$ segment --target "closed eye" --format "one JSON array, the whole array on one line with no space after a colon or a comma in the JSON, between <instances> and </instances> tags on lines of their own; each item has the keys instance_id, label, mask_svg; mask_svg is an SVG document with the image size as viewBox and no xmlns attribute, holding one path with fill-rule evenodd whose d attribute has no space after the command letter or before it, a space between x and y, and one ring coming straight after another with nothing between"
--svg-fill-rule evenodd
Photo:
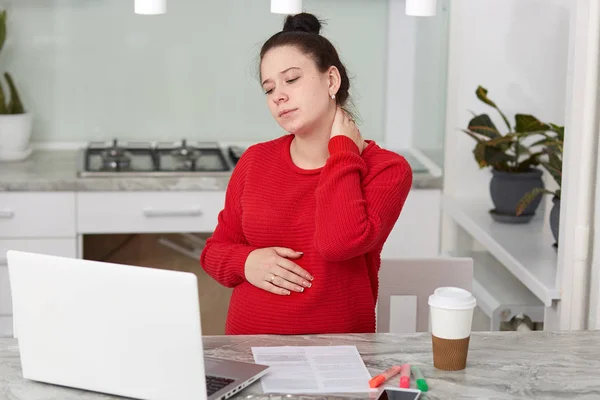
<instances>
[{"instance_id":1,"label":"closed eye","mask_svg":"<svg viewBox=\"0 0 600 400\"><path fill-rule=\"evenodd\" d=\"M286 83L290 84L298 80L301 77L296 77L298 78L294 78L292 79L286 80ZM272 93L273 89L270 89L265 91L265 94L268 95Z\"/></svg>"}]
</instances>

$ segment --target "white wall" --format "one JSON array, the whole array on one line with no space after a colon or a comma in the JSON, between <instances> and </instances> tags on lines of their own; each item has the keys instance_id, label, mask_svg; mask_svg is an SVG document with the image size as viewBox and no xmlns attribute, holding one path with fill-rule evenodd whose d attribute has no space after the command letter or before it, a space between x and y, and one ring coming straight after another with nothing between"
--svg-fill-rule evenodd
<instances>
[{"instance_id":1,"label":"white wall","mask_svg":"<svg viewBox=\"0 0 600 400\"><path fill-rule=\"evenodd\" d=\"M268 0L168 0L168 14L160 16L142 16L133 14L133 0L4 0L8 7L8 40L0 56L0 68L11 71L27 108L36 113L33 141L81 141L111 139L114 135L126 139L167 140L188 139L254 140L271 139L283 133L269 114L258 80L256 69L260 47L268 37L282 28L284 16L271 14ZM344 0L342 8L338 0L304 0L304 9L328 21L322 33L336 45L353 79L351 90L363 124L361 130L365 136L377 140L383 139L385 60L387 28L387 0Z\"/></svg>"},{"instance_id":2,"label":"white wall","mask_svg":"<svg viewBox=\"0 0 600 400\"><path fill-rule=\"evenodd\" d=\"M440 238L439 234L440 230L441 196L441 191L436 189L422 190L411 190L407 198L399 218L383 247L381 255L382 259L389 259L417 257L434 257L439 254Z\"/></svg>"},{"instance_id":3,"label":"white wall","mask_svg":"<svg viewBox=\"0 0 600 400\"><path fill-rule=\"evenodd\" d=\"M591 262L589 286L589 302L588 319L587 323L588 329L600 329L600 169L600 164L597 164L595 192L594 219L592 226L592 237L591 244L592 248L590 254L591 258ZM600 144L597 150L597 154L600 154Z\"/></svg>"},{"instance_id":4,"label":"white wall","mask_svg":"<svg viewBox=\"0 0 600 400\"><path fill-rule=\"evenodd\" d=\"M556 313L560 329L576 330L589 328L595 329L597 324L598 308L598 234L598 163L600 107L599 95L600 13L597 1L576 0L571 3L570 37L568 66L569 74L567 89L567 110L564 154L563 159L560 229L560 246L558 250L558 284L562 292L561 299Z\"/></svg>"},{"instance_id":5,"label":"white wall","mask_svg":"<svg viewBox=\"0 0 600 400\"><path fill-rule=\"evenodd\" d=\"M417 18L416 23L415 68L413 102L414 106L413 123L413 147L424 150L442 151L444 138L446 98L447 70L448 42L448 25L450 0L438 0L438 9L435 17Z\"/></svg>"},{"instance_id":6,"label":"white wall","mask_svg":"<svg viewBox=\"0 0 600 400\"><path fill-rule=\"evenodd\" d=\"M385 144L388 148L403 149L409 148L412 144L413 118L413 104L412 100L414 91L413 78L415 71L415 65L414 61L416 33L416 19L405 14L405 0L389 0L387 49L386 84Z\"/></svg>"},{"instance_id":7,"label":"white wall","mask_svg":"<svg viewBox=\"0 0 600 400\"><path fill-rule=\"evenodd\" d=\"M385 120L386 146L396 148L415 148L442 150L444 133L446 73L447 63L448 0L439 0L436 17L421 17L407 16L405 12L406 0L389 0L388 27L388 39L386 101L386 115Z\"/></svg>"},{"instance_id":8,"label":"white wall","mask_svg":"<svg viewBox=\"0 0 600 400\"><path fill-rule=\"evenodd\" d=\"M475 141L459 130L466 127L472 112L487 112L501 130L506 128L495 111L477 100L475 91L480 84L489 90L489 96L503 111L514 125L514 113L530 113L545 121L564 125L567 57L569 30L569 0L456 0L451 2L448 85L446 128L445 192L458 196L489 197L489 181L492 174L487 170L479 170L472 153Z\"/></svg>"}]
</instances>

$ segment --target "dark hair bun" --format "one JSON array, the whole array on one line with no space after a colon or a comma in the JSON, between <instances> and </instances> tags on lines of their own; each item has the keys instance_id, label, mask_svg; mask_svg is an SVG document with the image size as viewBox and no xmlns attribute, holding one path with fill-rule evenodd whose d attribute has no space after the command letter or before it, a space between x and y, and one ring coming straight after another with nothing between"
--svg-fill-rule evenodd
<instances>
[{"instance_id":1,"label":"dark hair bun","mask_svg":"<svg viewBox=\"0 0 600 400\"><path fill-rule=\"evenodd\" d=\"M321 23L317 17L312 14L308 13L301 13L294 15L288 15L285 21L283 29L284 32L305 32L310 33L319 34L321 27Z\"/></svg>"}]
</instances>

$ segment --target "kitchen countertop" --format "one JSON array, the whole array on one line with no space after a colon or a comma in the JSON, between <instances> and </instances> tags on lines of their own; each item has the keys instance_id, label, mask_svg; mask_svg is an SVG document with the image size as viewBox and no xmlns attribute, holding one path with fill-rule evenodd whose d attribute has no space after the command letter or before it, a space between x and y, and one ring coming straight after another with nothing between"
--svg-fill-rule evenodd
<instances>
[{"instance_id":1,"label":"kitchen countertop","mask_svg":"<svg viewBox=\"0 0 600 400\"><path fill-rule=\"evenodd\" d=\"M91 177L81 178L77 176L79 151L75 150L35 150L27 160L20 162L0 162L0 191L166 191L225 190L229 181L230 173L221 173L196 177ZM434 176L426 172L415 172L413 179L413 189L441 189L443 178ZM408 155L407 160L411 160Z\"/></svg>"},{"instance_id":2,"label":"kitchen countertop","mask_svg":"<svg viewBox=\"0 0 600 400\"><path fill-rule=\"evenodd\" d=\"M394 365L408 363L421 366L430 390L420 398L427 399L551 399L559 398L580 399L600 399L600 331L539 332L478 332L472 334L467 369L462 371L446 372L432 368L431 343L430 335L426 333L405 335L387 334L283 336L208 336L204 338L205 354L212 357L253 362L251 346L267 346L356 345L369 371L373 376ZM21 378L17 341L13 339L0 339L0 399L33 400L50 399L73 400L77 399L98 400L116 399L116 397L28 381ZM271 399L284 400L325 398L323 395L263 395L260 383L256 383L237 394L235 399ZM376 399L367 393L357 394L328 394L326 398L351 399ZM388 380L388 385L397 386L399 377Z\"/></svg>"}]
</instances>

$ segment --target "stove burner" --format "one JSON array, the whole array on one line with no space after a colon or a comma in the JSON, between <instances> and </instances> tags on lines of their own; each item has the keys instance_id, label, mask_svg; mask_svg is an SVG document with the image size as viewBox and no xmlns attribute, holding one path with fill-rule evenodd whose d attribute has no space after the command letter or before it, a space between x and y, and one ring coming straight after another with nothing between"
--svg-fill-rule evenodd
<instances>
[{"instance_id":1,"label":"stove burner","mask_svg":"<svg viewBox=\"0 0 600 400\"><path fill-rule=\"evenodd\" d=\"M187 140L183 139L180 146L173 150L171 153L174 157L190 159L196 159L201 155L200 151L192 149L190 149L187 145Z\"/></svg>"},{"instance_id":2,"label":"stove burner","mask_svg":"<svg viewBox=\"0 0 600 400\"><path fill-rule=\"evenodd\" d=\"M129 169L131 162L130 158L126 157L127 156L123 156L118 158L106 158L108 157L103 158L103 170L108 171L116 171Z\"/></svg>"},{"instance_id":3,"label":"stove burner","mask_svg":"<svg viewBox=\"0 0 600 400\"><path fill-rule=\"evenodd\" d=\"M186 139L183 139L180 146L171 151L170 153L174 159L173 162L175 171L176 170L188 171L192 170L192 171L196 169L196 160L201 156L201 151L188 147Z\"/></svg>"},{"instance_id":4,"label":"stove burner","mask_svg":"<svg viewBox=\"0 0 600 400\"><path fill-rule=\"evenodd\" d=\"M101 152L103 170L108 171L116 171L128 169L131 165L131 154L124 149L123 147L119 147L115 138L111 147Z\"/></svg>"},{"instance_id":5,"label":"stove burner","mask_svg":"<svg viewBox=\"0 0 600 400\"><path fill-rule=\"evenodd\" d=\"M185 175L193 176L203 173L215 174L225 173L229 174L237 163L238 159L230 146L223 148L216 142L190 142L184 139L179 142L160 142L156 143L144 142L119 142L114 138L111 143L101 142L90 142L86 148L82 150L80 169L78 174L82 177L123 175L124 176L174 176Z\"/></svg>"},{"instance_id":6,"label":"stove burner","mask_svg":"<svg viewBox=\"0 0 600 400\"><path fill-rule=\"evenodd\" d=\"M112 144L112 146L108 148L103 152L106 156L113 157L117 157L121 156L125 154L125 150L123 147L119 147L118 144L117 139L113 139Z\"/></svg>"}]
</instances>

